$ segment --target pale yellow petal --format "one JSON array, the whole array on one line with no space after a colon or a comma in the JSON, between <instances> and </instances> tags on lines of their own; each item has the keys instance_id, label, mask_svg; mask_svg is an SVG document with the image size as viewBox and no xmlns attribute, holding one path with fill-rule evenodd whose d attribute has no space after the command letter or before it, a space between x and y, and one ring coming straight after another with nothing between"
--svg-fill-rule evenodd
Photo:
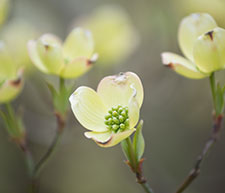
<instances>
[{"instance_id":1,"label":"pale yellow petal","mask_svg":"<svg viewBox=\"0 0 225 193\"><path fill-rule=\"evenodd\" d=\"M194 51L194 59L199 69L204 72L209 73L210 73L214 71L220 70L225 68L225 30L221 28L216 28L206 33L199 37L197 41L195 42Z\"/></svg>"},{"instance_id":2,"label":"pale yellow petal","mask_svg":"<svg viewBox=\"0 0 225 193\"><path fill-rule=\"evenodd\" d=\"M47 68L40 58L36 48L36 41L32 40L31 39L28 43L28 52L31 60L36 67L40 70L45 73L48 73L48 69Z\"/></svg>"},{"instance_id":3,"label":"pale yellow petal","mask_svg":"<svg viewBox=\"0 0 225 193\"><path fill-rule=\"evenodd\" d=\"M134 88L136 92L136 97L139 107L140 108L142 104L144 95L143 88L140 78L134 73L132 72L127 72L125 73L121 73L117 75L112 76L108 76L101 80L101 81L98 86L97 91L97 92L101 97L104 102L107 106L109 108L120 105L128 107L129 99L133 96Z\"/></svg>"},{"instance_id":4,"label":"pale yellow petal","mask_svg":"<svg viewBox=\"0 0 225 193\"><path fill-rule=\"evenodd\" d=\"M204 13L195 13L186 17L181 21L178 34L178 38L180 47L185 56L193 62L193 49L194 43L199 36L206 32L211 30L216 27L217 27L217 25L213 18L208 14Z\"/></svg>"},{"instance_id":5,"label":"pale yellow petal","mask_svg":"<svg viewBox=\"0 0 225 193\"><path fill-rule=\"evenodd\" d=\"M108 142L111 138L112 136L112 132L110 131L106 132L85 132L84 134L88 139L92 139L97 142L100 143L104 143Z\"/></svg>"},{"instance_id":6,"label":"pale yellow petal","mask_svg":"<svg viewBox=\"0 0 225 193\"><path fill-rule=\"evenodd\" d=\"M63 57L62 52L62 48L60 40L55 36L51 34L46 34L42 36L37 40L36 47L37 51L40 58L40 59L44 65L48 72L48 73L53 74L57 74L57 76L64 65Z\"/></svg>"},{"instance_id":7,"label":"pale yellow petal","mask_svg":"<svg viewBox=\"0 0 225 193\"><path fill-rule=\"evenodd\" d=\"M130 128L134 128L138 122L139 121L139 117L140 109L139 105L137 101L137 97L136 99L137 94L135 88L133 88L133 94L130 99L128 105L129 112L128 110L129 116L129 126ZM132 89L132 86L131 87Z\"/></svg>"},{"instance_id":8,"label":"pale yellow petal","mask_svg":"<svg viewBox=\"0 0 225 193\"><path fill-rule=\"evenodd\" d=\"M65 78L76 78L82 75L88 71L93 65L92 61L87 59L88 58L81 57L80 58L76 58L76 59L69 63L64 65L63 69L61 70L60 75L61 76Z\"/></svg>"},{"instance_id":9,"label":"pale yellow petal","mask_svg":"<svg viewBox=\"0 0 225 193\"><path fill-rule=\"evenodd\" d=\"M24 80L20 77L16 78L18 79L10 80L8 80L3 83L0 83L0 103L6 103L16 98L20 93L22 89L24 84Z\"/></svg>"},{"instance_id":10,"label":"pale yellow petal","mask_svg":"<svg viewBox=\"0 0 225 193\"><path fill-rule=\"evenodd\" d=\"M64 45L63 46L63 54L65 58L65 59L70 61L73 60L78 57L80 58L80 57L88 59L92 56L94 49L94 43L92 35L90 31L82 29L83 28L75 28L69 35L65 41Z\"/></svg>"},{"instance_id":11,"label":"pale yellow petal","mask_svg":"<svg viewBox=\"0 0 225 193\"><path fill-rule=\"evenodd\" d=\"M75 116L82 126L90 130L100 132L107 131L107 129L105 123L104 124L105 118L106 113L107 115L107 110L104 105L101 99L96 92L92 89L88 87L83 86L76 89L76 90L69 98L71 105L72 110Z\"/></svg>"},{"instance_id":12,"label":"pale yellow petal","mask_svg":"<svg viewBox=\"0 0 225 193\"><path fill-rule=\"evenodd\" d=\"M195 65L190 61L189 61L183 57L180 56L176 54L168 52L165 52L161 54L163 64L164 64L172 69L179 74L188 78L195 79L200 79L209 76L209 74L206 74L199 71Z\"/></svg>"},{"instance_id":13,"label":"pale yellow petal","mask_svg":"<svg viewBox=\"0 0 225 193\"><path fill-rule=\"evenodd\" d=\"M107 141L103 142L95 140L98 145L102 147L111 147L116 145L131 135L136 129L132 128L134 129L130 129L123 132L116 133L112 133L111 138Z\"/></svg>"}]
</instances>

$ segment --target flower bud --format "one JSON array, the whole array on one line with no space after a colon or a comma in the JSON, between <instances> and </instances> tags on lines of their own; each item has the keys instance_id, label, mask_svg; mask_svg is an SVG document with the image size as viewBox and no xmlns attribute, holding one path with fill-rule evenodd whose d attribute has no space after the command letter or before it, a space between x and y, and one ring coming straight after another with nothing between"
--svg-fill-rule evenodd
<instances>
[{"instance_id":1,"label":"flower bud","mask_svg":"<svg viewBox=\"0 0 225 193\"><path fill-rule=\"evenodd\" d=\"M204 33L213 29L213 28L217 27L217 25L213 18L208 14L204 13L195 13L186 17L181 21L179 29L178 36L179 45L182 51L187 58L193 62L193 49L194 43L198 37Z\"/></svg>"},{"instance_id":2,"label":"flower bud","mask_svg":"<svg viewBox=\"0 0 225 193\"><path fill-rule=\"evenodd\" d=\"M225 68L225 30L221 28L218 27L200 36L197 40L194 45L193 56L194 54L194 59L198 68L203 72L208 73L210 73L214 71L220 70Z\"/></svg>"}]
</instances>

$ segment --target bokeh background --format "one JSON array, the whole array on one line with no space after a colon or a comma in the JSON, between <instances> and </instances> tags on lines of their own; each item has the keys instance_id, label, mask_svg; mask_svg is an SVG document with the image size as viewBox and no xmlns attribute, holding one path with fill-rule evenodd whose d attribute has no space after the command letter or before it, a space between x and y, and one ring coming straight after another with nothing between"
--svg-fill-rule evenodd
<instances>
[{"instance_id":1,"label":"bokeh background","mask_svg":"<svg viewBox=\"0 0 225 193\"><path fill-rule=\"evenodd\" d=\"M85 75L74 82L75 86L84 85L96 88L99 81L104 76L124 71L134 71L141 77L145 91L145 98L141 113L144 123L144 135L146 143L144 173L156 193L172 193L188 173L201 150L211 131L212 119L212 105L208 79L198 80L190 80L176 74L162 65L160 57L160 53L164 51L180 52L177 41L177 31L180 20L189 13L196 12L209 12L221 27L225 27L225 0L138 0L56 0L13 0L11 5L6 25L16 18L22 18L29 22L41 33L51 32L64 39L68 33L74 21L81 16L91 13L97 7L109 4L121 6L128 14L139 35L139 44L135 51L125 60L112 65L104 66L98 64ZM135 177L124 163L125 158L119 145L106 149L98 147L93 141L86 139L83 135L84 130L70 113L68 123L62 141L53 157L42 172L40 184L40 193L122 193L126 192L133 193L140 193L144 191L135 182ZM30 146L36 161L42 156L55 134L55 122L50 94L44 82L44 78L56 83L55 77L48 77L34 70L27 77L25 88L22 93L14 103L14 107L24 106L24 117ZM0 193L23 193L27 192L28 175L23 155L16 146L9 138L0 120ZM225 179L225 135L223 130L220 139L202 166L202 172L198 179L187 189L185 193L225 193L224 183ZM218 76L224 84L224 72L219 72Z\"/></svg>"}]
</instances>

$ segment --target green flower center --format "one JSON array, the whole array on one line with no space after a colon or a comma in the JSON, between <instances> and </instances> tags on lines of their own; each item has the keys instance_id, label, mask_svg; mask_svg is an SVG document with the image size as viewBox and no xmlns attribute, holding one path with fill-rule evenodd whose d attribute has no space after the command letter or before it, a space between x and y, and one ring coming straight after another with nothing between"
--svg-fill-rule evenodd
<instances>
[{"instance_id":1,"label":"green flower center","mask_svg":"<svg viewBox=\"0 0 225 193\"><path fill-rule=\"evenodd\" d=\"M128 107L123 107L119 105L120 106L114 107L113 107L109 110L107 115L105 117L105 124L107 125L107 129L116 133L120 131L124 131L128 129L129 129L129 122Z\"/></svg>"}]
</instances>

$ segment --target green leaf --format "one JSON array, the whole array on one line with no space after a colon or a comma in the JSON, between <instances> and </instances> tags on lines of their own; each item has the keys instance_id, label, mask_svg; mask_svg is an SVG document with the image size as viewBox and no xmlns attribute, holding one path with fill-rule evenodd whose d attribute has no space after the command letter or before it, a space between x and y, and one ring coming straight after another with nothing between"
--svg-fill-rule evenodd
<instances>
[{"instance_id":1,"label":"green leaf","mask_svg":"<svg viewBox=\"0 0 225 193\"><path fill-rule=\"evenodd\" d=\"M72 90L72 87L69 86L68 88L66 87L64 79L60 78L59 91L56 90L52 84L48 83L47 84L50 91L52 95L53 102L54 108L57 112L64 116L66 113L69 107L69 101L68 99L71 94Z\"/></svg>"},{"instance_id":2,"label":"green leaf","mask_svg":"<svg viewBox=\"0 0 225 193\"><path fill-rule=\"evenodd\" d=\"M6 129L10 137L15 139L22 140L24 138L25 134L25 128L23 124L22 117L20 115L16 114L14 110L11 106L10 104L6 104L6 108L7 112L4 112L0 111L0 116L4 122L5 126Z\"/></svg>"},{"instance_id":3,"label":"green leaf","mask_svg":"<svg viewBox=\"0 0 225 193\"><path fill-rule=\"evenodd\" d=\"M129 148L128 144L126 140L124 140L121 142L121 146L124 153L128 161L131 162L131 157Z\"/></svg>"},{"instance_id":4,"label":"green leaf","mask_svg":"<svg viewBox=\"0 0 225 193\"><path fill-rule=\"evenodd\" d=\"M222 88L218 82L217 86L215 99L216 103L216 107L215 111L216 109L216 114L218 115L223 113L224 107L224 92L225 90L223 86Z\"/></svg>"},{"instance_id":5,"label":"green leaf","mask_svg":"<svg viewBox=\"0 0 225 193\"><path fill-rule=\"evenodd\" d=\"M135 155L137 162L137 164L140 160L144 152L145 144L144 138L142 133L143 121L144 120L141 120L138 125L133 139L133 144Z\"/></svg>"}]
</instances>

